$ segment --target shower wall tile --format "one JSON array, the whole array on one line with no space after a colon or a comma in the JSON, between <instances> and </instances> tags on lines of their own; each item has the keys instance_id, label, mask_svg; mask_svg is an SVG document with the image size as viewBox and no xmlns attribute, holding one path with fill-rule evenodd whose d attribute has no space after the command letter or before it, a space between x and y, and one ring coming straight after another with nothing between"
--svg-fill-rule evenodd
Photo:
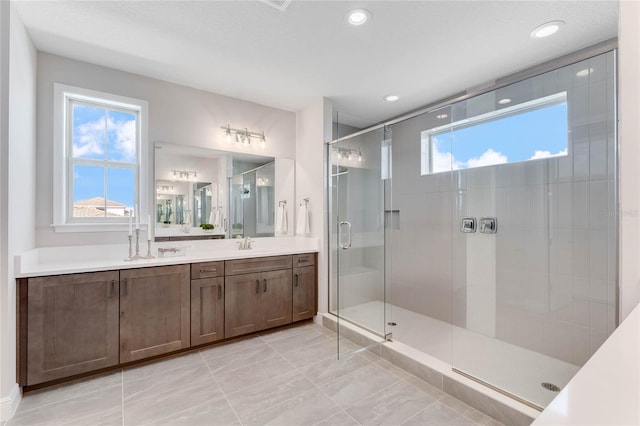
<instances>
[{"instance_id":1,"label":"shower wall tile","mask_svg":"<svg viewBox=\"0 0 640 426\"><path fill-rule=\"evenodd\" d=\"M572 363L578 365L584 365L591 355L591 339L589 327L573 324L573 358Z\"/></svg>"},{"instance_id":2,"label":"shower wall tile","mask_svg":"<svg viewBox=\"0 0 640 426\"><path fill-rule=\"evenodd\" d=\"M590 124L589 123L589 86L586 84L581 84L574 87L570 94L570 100L572 108L572 112L570 118L572 127Z\"/></svg>"},{"instance_id":3,"label":"shower wall tile","mask_svg":"<svg viewBox=\"0 0 640 426\"><path fill-rule=\"evenodd\" d=\"M608 304L603 302L591 301L590 306L590 328L601 332L606 333L607 329L608 311Z\"/></svg>"},{"instance_id":4,"label":"shower wall tile","mask_svg":"<svg viewBox=\"0 0 640 426\"><path fill-rule=\"evenodd\" d=\"M583 181L588 180L589 176L589 168L590 164L589 159L589 143L575 143L572 145L573 149L573 181Z\"/></svg>"},{"instance_id":5,"label":"shower wall tile","mask_svg":"<svg viewBox=\"0 0 640 426\"><path fill-rule=\"evenodd\" d=\"M588 60L589 64L589 68L593 70L589 75L590 84L591 83L598 81L607 79L608 74L610 76L609 72L613 72L613 68L609 69L608 58L611 56L605 55L599 55L595 57Z\"/></svg>"},{"instance_id":6,"label":"shower wall tile","mask_svg":"<svg viewBox=\"0 0 640 426\"><path fill-rule=\"evenodd\" d=\"M573 231L573 272L575 277L588 278L589 268L589 231L577 229Z\"/></svg>"},{"instance_id":7,"label":"shower wall tile","mask_svg":"<svg viewBox=\"0 0 640 426\"><path fill-rule=\"evenodd\" d=\"M590 303L588 299L574 298L573 305L573 316L572 323L583 326L588 327L590 326Z\"/></svg>"},{"instance_id":8,"label":"shower wall tile","mask_svg":"<svg viewBox=\"0 0 640 426\"><path fill-rule=\"evenodd\" d=\"M602 179L607 178L607 142L605 137L603 140L590 143L590 179Z\"/></svg>"},{"instance_id":9,"label":"shower wall tile","mask_svg":"<svg viewBox=\"0 0 640 426\"><path fill-rule=\"evenodd\" d=\"M574 182L573 187L573 223L571 227L579 229L585 229L589 228L589 182Z\"/></svg>"},{"instance_id":10,"label":"shower wall tile","mask_svg":"<svg viewBox=\"0 0 640 426\"><path fill-rule=\"evenodd\" d=\"M571 155L568 155L557 159L558 163L557 176L557 182L567 182L573 180L573 163Z\"/></svg>"},{"instance_id":11,"label":"shower wall tile","mask_svg":"<svg viewBox=\"0 0 640 426\"><path fill-rule=\"evenodd\" d=\"M589 183L589 213L590 229L606 229L608 224L608 218L606 214L608 209L608 203L609 199L608 194L609 185L607 180L594 180Z\"/></svg>"},{"instance_id":12,"label":"shower wall tile","mask_svg":"<svg viewBox=\"0 0 640 426\"><path fill-rule=\"evenodd\" d=\"M608 236L606 230L592 230L589 234L589 258L590 278L593 280L607 280L608 276L609 257L608 256Z\"/></svg>"},{"instance_id":13,"label":"shower wall tile","mask_svg":"<svg viewBox=\"0 0 640 426\"><path fill-rule=\"evenodd\" d=\"M573 225L573 183L570 182L566 183L558 183L558 228L572 229Z\"/></svg>"},{"instance_id":14,"label":"shower wall tile","mask_svg":"<svg viewBox=\"0 0 640 426\"><path fill-rule=\"evenodd\" d=\"M605 122L607 118L607 107L606 103L607 95L607 84L606 80L597 80L591 77L589 87L589 118L592 123L596 121ZM595 74L604 74L601 69L599 73L594 69L593 75L595 78Z\"/></svg>"},{"instance_id":15,"label":"shower wall tile","mask_svg":"<svg viewBox=\"0 0 640 426\"><path fill-rule=\"evenodd\" d=\"M598 349L605 341L609 335L609 334L606 330L604 331L599 330L595 329L592 329L591 334L591 353L595 353Z\"/></svg>"},{"instance_id":16,"label":"shower wall tile","mask_svg":"<svg viewBox=\"0 0 640 426\"><path fill-rule=\"evenodd\" d=\"M606 304L609 303L609 290L610 284L605 280L590 279L590 298L593 302L597 302Z\"/></svg>"},{"instance_id":17,"label":"shower wall tile","mask_svg":"<svg viewBox=\"0 0 640 426\"><path fill-rule=\"evenodd\" d=\"M573 279L573 295L574 299L589 300L590 294L590 286L588 278L582 278L574 276Z\"/></svg>"},{"instance_id":18,"label":"shower wall tile","mask_svg":"<svg viewBox=\"0 0 640 426\"><path fill-rule=\"evenodd\" d=\"M559 70L555 70L542 74L543 88L544 92L544 96L548 96L559 92Z\"/></svg>"},{"instance_id":19,"label":"shower wall tile","mask_svg":"<svg viewBox=\"0 0 640 426\"><path fill-rule=\"evenodd\" d=\"M573 358L572 363L578 365L584 365L591 355L591 334L589 329L590 328L575 324L573 326Z\"/></svg>"},{"instance_id":20,"label":"shower wall tile","mask_svg":"<svg viewBox=\"0 0 640 426\"><path fill-rule=\"evenodd\" d=\"M558 352L557 357L562 360L573 364L573 324L570 322L562 322L562 321L558 323Z\"/></svg>"}]
</instances>

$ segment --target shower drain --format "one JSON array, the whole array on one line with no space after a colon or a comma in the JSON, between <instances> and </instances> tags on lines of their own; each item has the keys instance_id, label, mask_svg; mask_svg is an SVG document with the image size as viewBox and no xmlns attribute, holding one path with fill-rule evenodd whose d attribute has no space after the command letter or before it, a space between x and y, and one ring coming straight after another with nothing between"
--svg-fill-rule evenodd
<instances>
[{"instance_id":1,"label":"shower drain","mask_svg":"<svg viewBox=\"0 0 640 426\"><path fill-rule=\"evenodd\" d=\"M387 325L391 326L395 326L398 324L395 322L388 322Z\"/></svg>"},{"instance_id":2,"label":"shower drain","mask_svg":"<svg viewBox=\"0 0 640 426\"><path fill-rule=\"evenodd\" d=\"M561 389L557 386L551 383L544 382L540 385L544 388L550 391L557 392L559 392Z\"/></svg>"}]
</instances>

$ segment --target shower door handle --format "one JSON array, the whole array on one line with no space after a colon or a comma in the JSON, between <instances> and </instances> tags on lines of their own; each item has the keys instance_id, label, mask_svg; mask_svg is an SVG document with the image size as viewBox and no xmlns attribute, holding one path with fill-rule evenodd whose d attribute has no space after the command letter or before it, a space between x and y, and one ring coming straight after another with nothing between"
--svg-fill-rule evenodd
<instances>
[{"instance_id":1,"label":"shower door handle","mask_svg":"<svg viewBox=\"0 0 640 426\"><path fill-rule=\"evenodd\" d=\"M351 230L352 226L350 222L346 221L341 221L339 224L339 245L341 249L345 250L350 248L352 244L351 237ZM347 225L348 227L348 237L347 244L343 244L342 241L342 229L343 225Z\"/></svg>"}]
</instances>

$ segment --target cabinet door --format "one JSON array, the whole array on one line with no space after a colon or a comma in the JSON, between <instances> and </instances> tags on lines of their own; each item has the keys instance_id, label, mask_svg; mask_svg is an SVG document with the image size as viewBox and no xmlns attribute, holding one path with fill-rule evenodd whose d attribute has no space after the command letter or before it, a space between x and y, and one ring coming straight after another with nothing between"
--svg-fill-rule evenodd
<instances>
[{"instance_id":1,"label":"cabinet door","mask_svg":"<svg viewBox=\"0 0 640 426\"><path fill-rule=\"evenodd\" d=\"M78 274L28 279L27 319L28 323L27 350L27 385L31 385L86 372L118 364L118 271Z\"/></svg>"},{"instance_id":2,"label":"cabinet door","mask_svg":"<svg viewBox=\"0 0 640 426\"><path fill-rule=\"evenodd\" d=\"M212 342L224 338L224 277L218 278L199 279L191 281L191 345L193 346Z\"/></svg>"},{"instance_id":3,"label":"cabinet door","mask_svg":"<svg viewBox=\"0 0 640 426\"><path fill-rule=\"evenodd\" d=\"M292 276L291 269L286 270L267 272L262 273L262 294L260 303L262 318L260 329L265 329L291 323L292 321Z\"/></svg>"},{"instance_id":4,"label":"cabinet door","mask_svg":"<svg viewBox=\"0 0 640 426\"><path fill-rule=\"evenodd\" d=\"M293 322L311 318L317 313L316 304L316 273L315 266L308 266L293 269Z\"/></svg>"},{"instance_id":5,"label":"cabinet door","mask_svg":"<svg viewBox=\"0 0 640 426\"><path fill-rule=\"evenodd\" d=\"M124 270L120 272L120 362L125 363L189 347L190 341L190 265L169 266Z\"/></svg>"},{"instance_id":6,"label":"cabinet door","mask_svg":"<svg viewBox=\"0 0 640 426\"><path fill-rule=\"evenodd\" d=\"M248 274L229 276L225 277L225 288L226 292L224 300L225 306L225 337L227 338L253 332L260 329L261 316L260 315L261 284L262 274L258 273Z\"/></svg>"}]
</instances>

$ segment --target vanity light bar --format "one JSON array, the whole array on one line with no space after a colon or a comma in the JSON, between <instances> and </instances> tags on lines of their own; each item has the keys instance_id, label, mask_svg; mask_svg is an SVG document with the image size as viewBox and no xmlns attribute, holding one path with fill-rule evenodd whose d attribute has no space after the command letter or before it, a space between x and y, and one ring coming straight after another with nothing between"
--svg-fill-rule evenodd
<instances>
[{"instance_id":1,"label":"vanity light bar","mask_svg":"<svg viewBox=\"0 0 640 426\"><path fill-rule=\"evenodd\" d=\"M232 140L232 136L234 136L236 143L251 144L251 139L254 138L258 139L264 147L266 140L264 131L258 132L249 131L247 128L243 129L231 128L229 124L220 128L225 132L227 144L231 144Z\"/></svg>"},{"instance_id":2,"label":"vanity light bar","mask_svg":"<svg viewBox=\"0 0 640 426\"><path fill-rule=\"evenodd\" d=\"M345 148L339 147L337 150L338 157L343 159L350 160L357 158L358 163L363 161L362 152L358 149L349 148Z\"/></svg>"},{"instance_id":3,"label":"vanity light bar","mask_svg":"<svg viewBox=\"0 0 640 426\"><path fill-rule=\"evenodd\" d=\"M193 171L189 171L171 170L174 179L186 180L195 179L197 178L197 172Z\"/></svg>"}]
</instances>

